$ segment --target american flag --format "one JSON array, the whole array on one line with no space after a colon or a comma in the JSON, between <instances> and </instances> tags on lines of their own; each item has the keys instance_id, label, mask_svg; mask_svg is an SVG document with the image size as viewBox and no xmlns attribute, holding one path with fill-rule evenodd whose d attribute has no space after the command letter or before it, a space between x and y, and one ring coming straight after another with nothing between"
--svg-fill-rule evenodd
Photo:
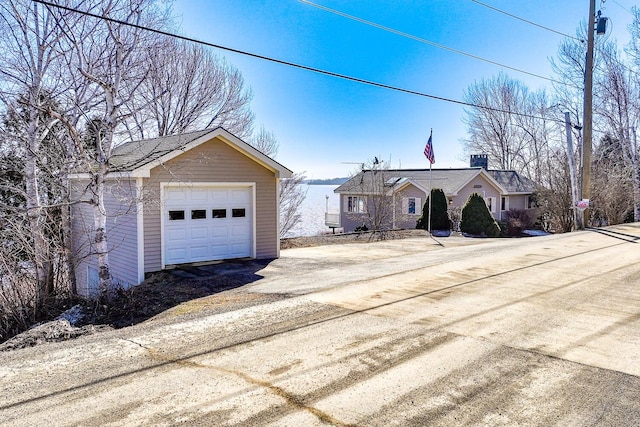
<instances>
[{"instance_id":1,"label":"american flag","mask_svg":"<svg viewBox=\"0 0 640 427\"><path fill-rule=\"evenodd\" d=\"M424 154L431 164L435 163L435 158L432 143L432 135L430 135L430 136L424 150Z\"/></svg>"}]
</instances>

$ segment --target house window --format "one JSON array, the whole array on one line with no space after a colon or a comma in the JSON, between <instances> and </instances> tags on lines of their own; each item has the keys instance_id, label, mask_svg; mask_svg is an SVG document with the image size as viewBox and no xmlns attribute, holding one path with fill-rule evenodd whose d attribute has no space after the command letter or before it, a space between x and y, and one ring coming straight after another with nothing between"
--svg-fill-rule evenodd
<instances>
[{"instance_id":1,"label":"house window","mask_svg":"<svg viewBox=\"0 0 640 427\"><path fill-rule=\"evenodd\" d=\"M352 213L366 213L365 206L365 201L364 197L358 196L347 196L346 211Z\"/></svg>"},{"instance_id":2,"label":"house window","mask_svg":"<svg viewBox=\"0 0 640 427\"><path fill-rule=\"evenodd\" d=\"M246 215L246 210L243 208L236 208L232 209L232 217L234 218L245 217Z\"/></svg>"},{"instance_id":3,"label":"house window","mask_svg":"<svg viewBox=\"0 0 640 427\"><path fill-rule=\"evenodd\" d=\"M407 197L402 200L403 213L409 215L416 215L420 214L421 202L421 198L411 197Z\"/></svg>"},{"instance_id":4,"label":"house window","mask_svg":"<svg viewBox=\"0 0 640 427\"><path fill-rule=\"evenodd\" d=\"M531 209L536 207L535 199L533 196L529 195L528 197L527 195L527 200L526 205L528 209Z\"/></svg>"},{"instance_id":5,"label":"house window","mask_svg":"<svg viewBox=\"0 0 640 427\"><path fill-rule=\"evenodd\" d=\"M213 209L212 212L212 218L216 219L219 218L226 218L226 209Z\"/></svg>"},{"instance_id":6,"label":"house window","mask_svg":"<svg viewBox=\"0 0 640 427\"><path fill-rule=\"evenodd\" d=\"M191 210L191 219L193 220L202 219L206 219L206 210L202 209L198 209L200 210Z\"/></svg>"},{"instance_id":7,"label":"house window","mask_svg":"<svg viewBox=\"0 0 640 427\"><path fill-rule=\"evenodd\" d=\"M180 210L178 211L169 211L169 219L170 221L179 220L184 220L185 218L185 212L184 210Z\"/></svg>"},{"instance_id":8,"label":"house window","mask_svg":"<svg viewBox=\"0 0 640 427\"><path fill-rule=\"evenodd\" d=\"M502 198L501 196L501 210L504 211L509 210L509 199L507 196L503 196Z\"/></svg>"}]
</instances>

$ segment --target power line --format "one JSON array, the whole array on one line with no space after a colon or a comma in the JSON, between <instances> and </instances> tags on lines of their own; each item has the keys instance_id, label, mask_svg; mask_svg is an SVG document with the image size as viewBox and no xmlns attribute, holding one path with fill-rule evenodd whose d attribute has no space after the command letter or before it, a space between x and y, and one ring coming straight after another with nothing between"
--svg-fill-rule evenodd
<instances>
[{"instance_id":1,"label":"power line","mask_svg":"<svg viewBox=\"0 0 640 427\"><path fill-rule=\"evenodd\" d=\"M433 42L429 40L410 34L370 21L324 6L312 2L308 0L298 0L301 2L322 10L371 26L407 38L442 49L474 59L502 67L514 71L559 84L572 86L570 84L556 80L537 74L488 59Z\"/></svg>"},{"instance_id":2,"label":"power line","mask_svg":"<svg viewBox=\"0 0 640 427\"><path fill-rule=\"evenodd\" d=\"M233 48L228 47L173 33L143 26L77 9L53 3L43 0L33 0L34 2L42 4L48 7L52 7L115 23L150 32L218 49L267 61L300 69L345 80L404 93L465 106L477 108L541 120L555 121L559 123L565 123L560 120L542 116L536 116L493 107L480 105L429 94L413 90L398 87L359 78L282 60Z\"/></svg>"},{"instance_id":3,"label":"power line","mask_svg":"<svg viewBox=\"0 0 640 427\"><path fill-rule=\"evenodd\" d=\"M631 11L622 5L617 1L616 0L612 0L613 2L614 3L619 6L619 7L625 11L630 14L630 15L635 17L635 14Z\"/></svg>"},{"instance_id":4,"label":"power line","mask_svg":"<svg viewBox=\"0 0 640 427\"><path fill-rule=\"evenodd\" d=\"M481 2L477 0L470 0L477 4L497 12L513 18L529 24L548 31L555 33L564 37L568 37L581 42L585 42L585 40L561 32L550 28L520 17L497 8L487 4Z\"/></svg>"}]
</instances>

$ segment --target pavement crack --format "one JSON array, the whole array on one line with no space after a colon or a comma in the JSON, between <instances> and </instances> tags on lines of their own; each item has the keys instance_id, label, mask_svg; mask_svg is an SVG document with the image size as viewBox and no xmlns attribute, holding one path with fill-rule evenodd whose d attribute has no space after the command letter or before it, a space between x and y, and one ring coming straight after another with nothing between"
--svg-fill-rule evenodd
<instances>
[{"instance_id":1,"label":"pavement crack","mask_svg":"<svg viewBox=\"0 0 640 427\"><path fill-rule=\"evenodd\" d=\"M160 353L153 349L145 347L137 342L130 341L148 350L151 357L157 360L161 360L166 363L174 363L177 365L195 368L206 369L239 377L243 380L252 385L266 389L285 400L287 404L299 410L305 411L317 417L323 423L338 427L352 427L354 424L349 424L335 418L325 412L306 403L305 399L267 381L260 380L240 371L221 367L213 366L189 360L171 357Z\"/></svg>"},{"instance_id":2,"label":"pavement crack","mask_svg":"<svg viewBox=\"0 0 640 427\"><path fill-rule=\"evenodd\" d=\"M120 339L123 341L129 342L138 346L148 351L152 351L153 349L131 339L123 338Z\"/></svg>"}]
</instances>

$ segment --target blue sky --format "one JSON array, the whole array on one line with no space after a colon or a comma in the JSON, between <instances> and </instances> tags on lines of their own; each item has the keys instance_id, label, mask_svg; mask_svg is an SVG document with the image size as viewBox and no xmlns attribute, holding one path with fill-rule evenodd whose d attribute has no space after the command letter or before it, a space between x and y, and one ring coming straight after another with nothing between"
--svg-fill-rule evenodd
<instances>
[{"instance_id":1,"label":"blue sky","mask_svg":"<svg viewBox=\"0 0 640 427\"><path fill-rule=\"evenodd\" d=\"M422 152L432 127L437 168L464 167L469 165L460 140L465 139L464 106L365 85L244 56L217 51L242 72L246 83L254 92L252 108L256 116L256 123L275 133L281 143L277 161L297 172L305 171L308 178L326 178L348 176L358 167L351 162L364 162L376 156L387 161L391 168L429 168ZM184 35L229 47L354 77L456 100L462 100L465 90L476 81L496 75L502 71L536 89L550 86L550 82L470 58L333 14L297 0L178 0L173 4ZM562 36L493 11L471 0L391 1L355 0L311 0L318 4L458 50L547 77L552 76L549 58L555 55ZM483 3L572 36L588 13L589 0L541 0L537 1L483 0ZM610 21L608 36L624 44L628 39L627 25L633 20L629 10L637 2L629 0L597 0L596 6Z\"/></svg>"}]
</instances>

